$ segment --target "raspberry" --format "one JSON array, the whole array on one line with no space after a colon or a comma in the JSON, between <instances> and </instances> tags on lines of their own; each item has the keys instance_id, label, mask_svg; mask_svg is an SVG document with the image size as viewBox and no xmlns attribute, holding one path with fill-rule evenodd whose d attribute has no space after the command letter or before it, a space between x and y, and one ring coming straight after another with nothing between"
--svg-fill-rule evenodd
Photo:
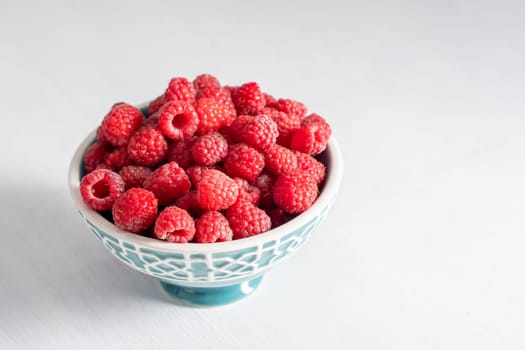
<instances>
[{"instance_id":1,"label":"raspberry","mask_svg":"<svg viewBox=\"0 0 525 350\"><path fill-rule=\"evenodd\" d=\"M144 188L153 192L158 199L160 205L168 205L174 203L177 198L188 192L191 186L190 180L182 168L175 162L169 162L159 167L148 177L144 180Z\"/></svg>"},{"instance_id":2,"label":"raspberry","mask_svg":"<svg viewBox=\"0 0 525 350\"><path fill-rule=\"evenodd\" d=\"M290 116L284 112L279 111L275 109L267 107L263 109L262 113L270 116L277 125L279 134L277 138L277 143L286 147L288 147L292 136L294 132L300 128L302 119L300 116L291 114Z\"/></svg>"},{"instance_id":3,"label":"raspberry","mask_svg":"<svg viewBox=\"0 0 525 350\"><path fill-rule=\"evenodd\" d=\"M193 84L196 90L199 91L210 87L215 88L219 88L221 87L220 83L218 79L212 75L208 74L203 74L198 76L194 79Z\"/></svg>"},{"instance_id":4,"label":"raspberry","mask_svg":"<svg viewBox=\"0 0 525 350\"><path fill-rule=\"evenodd\" d=\"M141 233L147 230L155 221L157 214L158 201L154 194L151 192L141 188L132 188L128 190L117 199L114 204L112 210L113 219L116 226L124 230L134 233Z\"/></svg>"},{"instance_id":5,"label":"raspberry","mask_svg":"<svg viewBox=\"0 0 525 350\"><path fill-rule=\"evenodd\" d=\"M283 173L293 170L297 167L297 158L293 151L279 145L274 145L265 151L265 166L268 171L275 175L280 175Z\"/></svg>"},{"instance_id":6,"label":"raspberry","mask_svg":"<svg viewBox=\"0 0 525 350\"><path fill-rule=\"evenodd\" d=\"M187 174L194 188L195 187L196 187L201 180L203 174L211 168L209 168L205 166L196 165L196 166L189 167L186 171Z\"/></svg>"},{"instance_id":7,"label":"raspberry","mask_svg":"<svg viewBox=\"0 0 525 350\"><path fill-rule=\"evenodd\" d=\"M246 179L251 182L253 182L263 169L265 164L264 161L264 155L255 149L245 144L242 143L231 146L228 154L224 162L225 173L232 177L240 177Z\"/></svg>"},{"instance_id":8,"label":"raspberry","mask_svg":"<svg viewBox=\"0 0 525 350\"><path fill-rule=\"evenodd\" d=\"M193 165L194 161L191 152L191 148L194 142L197 138L196 136L192 136L186 139L177 141L172 143L168 146L168 150L167 157L168 162L175 161L181 167L185 169Z\"/></svg>"},{"instance_id":9,"label":"raspberry","mask_svg":"<svg viewBox=\"0 0 525 350\"><path fill-rule=\"evenodd\" d=\"M294 218L294 216L283 211L282 209L278 208L273 208L269 213L272 225L272 228L275 228L289 221Z\"/></svg>"},{"instance_id":10,"label":"raspberry","mask_svg":"<svg viewBox=\"0 0 525 350\"><path fill-rule=\"evenodd\" d=\"M125 183L127 190L131 188L136 187L142 188L144 183L145 179L151 175L152 171L150 168L134 165L129 165L122 168L119 172Z\"/></svg>"},{"instance_id":11,"label":"raspberry","mask_svg":"<svg viewBox=\"0 0 525 350\"><path fill-rule=\"evenodd\" d=\"M244 127L255 117L246 115L241 115L236 118L233 121L228 127L225 127L220 130L221 134L228 140L229 144L232 144L241 141L240 137Z\"/></svg>"},{"instance_id":12,"label":"raspberry","mask_svg":"<svg viewBox=\"0 0 525 350\"><path fill-rule=\"evenodd\" d=\"M88 173L94 170L99 164L104 163L105 156L110 152L112 147L109 143L102 141L98 141L93 144L89 146L84 156L83 161L85 172Z\"/></svg>"},{"instance_id":13,"label":"raspberry","mask_svg":"<svg viewBox=\"0 0 525 350\"><path fill-rule=\"evenodd\" d=\"M238 197L237 201L247 201L251 203L256 206L258 206L260 202L261 198L261 190L255 186L250 184L247 180L237 177L235 177L234 180L240 188Z\"/></svg>"},{"instance_id":14,"label":"raspberry","mask_svg":"<svg viewBox=\"0 0 525 350\"><path fill-rule=\"evenodd\" d=\"M157 165L165 159L168 149L168 145L162 133L153 127L144 127L135 133L131 139L127 147L128 152L130 159L138 165L150 167Z\"/></svg>"},{"instance_id":15,"label":"raspberry","mask_svg":"<svg viewBox=\"0 0 525 350\"><path fill-rule=\"evenodd\" d=\"M277 99L271 95L266 93L262 94L264 95L266 104L265 106L268 107L272 107L276 105L277 101Z\"/></svg>"},{"instance_id":16,"label":"raspberry","mask_svg":"<svg viewBox=\"0 0 525 350\"><path fill-rule=\"evenodd\" d=\"M233 232L233 239L245 238L268 231L271 227L271 218L261 209L248 202L239 201L226 210L226 216Z\"/></svg>"},{"instance_id":17,"label":"raspberry","mask_svg":"<svg viewBox=\"0 0 525 350\"><path fill-rule=\"evenodd\" d=\"M118 171L125 166L132 164L132 160L130 158L128 154L127 147L121 147L116 149L105 155L104 161L105 165L114 170L114 171Z\"/></svg>"},{"instance_id":18,"label":"raspberry","mask_svg":"<svg viewBox=\"0 0 525 350\"><path fill-rule=\"evenodd\" d=\"M268 173L263 173L258 176L254 183L257 188L261 191L261 208L270 208L274 206L273 199L273 188L276 178Z\"/></svg>"},{"instance_id":19,"label":"raspberry","mask_svg":"<svg viewBox=\"0 0 525 350\"><path fill-rule=\"evenodd\" d=\"M196 222L196 231L194 239L196 243L208 243L228 241L232 240L233 234L227 219L218 211L208 211L201 216Z\"/></svg>"},{"instance_id":20,"label":"raspberry","mask_svg":"<svg viewBox=\"0 0 525 350\"><path fill-rule=\"evenodd\" d=\"M127 145L133 134L138 130L141 125L143 120L143 116L139 109L128 104L122 103L113 106L109 113L103 119L101 126L104 137L114 146L118 147Z\"/></svg>"},{"instance_id":21,"label":"raspberry","mask_svg":"<svg viewBox=\"0 0 525 350\"><path fill-rule=\"evenodd\" d=\"M210 166L215 164L226 157L228 153L228 144L225 138L220 134L216 132L212 132L198 138L192 146L191 151L193 158L197 164L201 165Z\"/></svg>"},{"instance_id":22,"label":"raspberry","mask_svg":"<svg viewBox=\"0 0 525 350\"><path fill-rule=\"evenodd\" d=\"M164 94L166 101L178 101L190 103L194 103L196 96L196 91L192 83L187 80L188 79L181 77L171 79L168 87Z\"/></svg>"},{"instance_id":23,"label":"raspberry","mask_svg":"<svg viewBox=\"0 0 525 350\"><path fill-rule=\"evenodd\" d=\"M275 102L274 108L280 111L284 112L289 115L294 115L298 116L302 119L306 116L307 110L304 104L293 100L287 99L279 99L276 104Z\"/></svg>"},{"instance_id":24,"label":"raspberry","mask_svg":"<svg viewBox=\"0 0 525 350\"><path fill-rule=\"evenodd\" d=\"M235 106L234 106L230 92L224 88L218 87L209 86L199 91L197 95L197 99L208 98L212 98L220 103L229 107L233 108L233 114L236 114Z\"/></svg>"},{"instance_id":25,"label":"raspberry","mask_svg":"<svg viewBox=\"0 0 525 350\"><path fill-rule=\"evenodd\" d=\"M148 114L148 116L150 116L157 112L166 102L165 96L164 95L160 95L149 103L147 112Z\"/></svg>"},{"instance_id":26,"label":"raspberry","mask_svg":"<svg viewBox=\"0 0 525 350\"><path fill-rule=\"evenodd\" d=\"M173 102L168 102L161 107L159 111L159 127L163 134L174 140L180 140L185 139L193 135L197 131L199 120L197 113L192 105L186 102L175 101Z\"/></svg>"},{"instance_id":27,"label":"raspberry","mask_svg":"<svg viewBox=\"0 0 525 350\"><path fill-rule=\"evenodd\" d=\"M308 154L296 151L295 153L297 160L298 169L300 169L311 175L319 185L324 181L326 174L326 168L324 164L318 161L313 157Z\"/></svg>"},{"instance_id":28,"label":"raspberry","mask_svg":"<svg viewBox=\"0 0 525 350\"><path fill-rule=\"evenodd\" d=\"M199 119L197 133L201 135L218 130L222 127L231 124L235 116L230 107L212 98L199 98L194 106Z\"/></svg>"},{"instance_id":29,"label":"raspberry","mask_svg":"<svg viewBox=\"0 0 525 350\"><path fill-rule=\"evenodd\" d=\"M273 198L278 207L288 213L295 214L301 213L310 208L317 197L318 193L318 189L316 181L309 175L301 170L296 170L280 175L277 179L273 188Z\"/></svg>"},{"instance_id":30,"label":"raspberry","mask_svg":"<svg viewBox=\"0 0 525 350\"><path fill-rule=\"evenodd\" d=\"M197 199L200 207L206 210L221 210L230 207L237 199L239 191L239 188L235 181L223 173L217 170L207 170L202 176L201 180L197 186Z\"/></svg>"},{"instance_id":31,"label":"raspberry","mask_svg":"<svg viewBox=\"0 0 525 350\"><path fill-rule=\"evenodd\" d=\"M119 174L105 169L96 169L83 177L80 183L80 193L85 203L94 210L101 211L109 210L117 198L124 192L125 186L124 181Z\"/></svg>"},{"instance_id":32,"label":"raspberry","mask_svg":"<svg viewBox=\"0 0 525 350\"><path fill-rule=\"evenodd\" d=\"M154 230L155 234L159 239L174 243L186 243L192 240L195 234L195 224L193 219L188 212L175 206L171 206L164 209L158 216L155 222Z\"/></svg>"},{"instance_id":33,"label":"raspberry","mask_svg":"<svg viewBox=\"0 0 525 350\"><path fill-rule=\"evenodd\" d=\"M278 134L278 128L276 123L272 119L272 118L266 115L260 115L255 117L246 124L241 132L241 139L247 144L262 150L265 150L275 144Z\"/></svg>"},{"instance_id":34,"label":"raspberry","mask_svg":"<svg viewBox=\"0 0 525 350\"><path fill-rule=\"evenodd\" d=\"M244 84L234 91L232 98L236 108L239 115L242 114L256 115L264 108L266 103L264 95L261 90L258 84L254 82L251 82Z\"/></svg>"},{"instance_id":35,"label":"raspberry","mask_svg":"<svg viewBox=\"0 0 525 350\"><path fill-rule=\"evenodd\" d=\"M301 128L294 133L290 145L291 149L305 153L312 154L318 154L325 150L331 133L331 129L329 125L320 115L313 114L303 119Z\"/></svg>"},{"instance_id":36,"label":"raspberry","mask_svg":"<svg viewBox=\"0 0 525 350\"><path fill-rule=\"evenodd\" d=\"M99 142L108 142L105 137L103 131L102 127L100 126L99 126L96 131L96 140Z\"/></svg>"},{"instance_id":37,"label":"raspberry","mask_svg":"<svg viewBox=\"0 0 525 350\"><path fill-rule=\"evenodd\" d=\"M196 191L189 191L180 197L176 199L175 204L178 207L187 211L193 215L197 217L201 215L203 213L203 209L200 207L198 202L197 197Z\"/></svg>"}]
</instances>

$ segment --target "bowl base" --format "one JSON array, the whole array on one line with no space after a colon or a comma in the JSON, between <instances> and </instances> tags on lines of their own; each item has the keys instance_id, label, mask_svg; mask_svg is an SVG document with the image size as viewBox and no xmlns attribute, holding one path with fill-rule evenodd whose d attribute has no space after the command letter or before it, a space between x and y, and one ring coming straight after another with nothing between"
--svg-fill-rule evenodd
<instances>
[{"instance_id":1,"label":"bowl base","mask_svg":"<svg viewBox=\"0 0 525 350\"><path fill-rule=\"evenodd\" d=\"M238 284L220 287L191 287L181 286L160 281L160 283L163 289L170 297L183 304L198 307L208 307L226 305L240 300L253 293L261 283L263 275Z\"/></svg>"}]
</instances>

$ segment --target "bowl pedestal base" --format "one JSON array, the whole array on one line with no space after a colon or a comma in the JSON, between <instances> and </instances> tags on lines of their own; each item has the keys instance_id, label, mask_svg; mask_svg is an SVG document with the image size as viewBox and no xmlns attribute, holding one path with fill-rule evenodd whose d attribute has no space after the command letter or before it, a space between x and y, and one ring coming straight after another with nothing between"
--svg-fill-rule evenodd
<instances>
[{"instance_id":1,"label":"bowl pedestal base","mask_svg":"<svg viewBox=\"0 0 525 350\"><path fill-rule=\"evenodd\" d=\"M160 283L163 289L170 297L183 304L200 307L206 307L226 305L240 300L253 293L261 283L263 276L259 276L253 279L237 284L220 287L189 287L172 284L161 281Z\"/></svg>"}]
</instances>

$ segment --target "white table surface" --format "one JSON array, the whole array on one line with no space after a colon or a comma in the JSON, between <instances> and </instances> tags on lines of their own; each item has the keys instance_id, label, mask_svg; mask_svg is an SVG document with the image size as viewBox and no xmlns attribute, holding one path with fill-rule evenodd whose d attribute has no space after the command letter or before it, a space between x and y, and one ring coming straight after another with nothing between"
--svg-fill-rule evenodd
<instances>
[{"instance_id":1,"label":"white table surface","mask_svg":"<svg viewBox=\"0 0 525 350\"><path fill-rule=\"evenodd\" d=\"M0 94L2 102L0 208L0 349L498 349L523 349L525 345L525 39L524 2L434 1L372 1L208 2L176 1L128 3L123 1L47 2L0 1ZM253 79L274 95L298 99L329 120L344 151L345 177L336 205L305 247L266 276L258 292L238 304L212 309L195 309L173 305L164 298L154 281L119 264L88 231L74 209L66 187L67 166L79 141L97 125L114 101L138 103L160 94L172 76L192 77L206 71L233 85Z\"/></svg>"}]
</instances>

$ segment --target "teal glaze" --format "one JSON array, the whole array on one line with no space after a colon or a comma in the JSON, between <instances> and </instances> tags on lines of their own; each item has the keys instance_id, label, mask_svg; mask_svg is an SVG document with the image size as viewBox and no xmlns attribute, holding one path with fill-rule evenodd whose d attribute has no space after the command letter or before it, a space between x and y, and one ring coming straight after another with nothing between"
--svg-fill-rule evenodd
<instances>
[{"instance_id":1,"label":"teal glaze","mask_svg":"<svg viewBox=\"0 0 525 350\"><path fill-rule=\"evenodd\" d=\"M206 307L226 305L240 300L253 293L261 283L263 276L259 276L243 283L220 287L188 287L167 283L161 281L160 283L163 289L169 296L182 303L191 306Z\"/></svg>"}]
</instances>

